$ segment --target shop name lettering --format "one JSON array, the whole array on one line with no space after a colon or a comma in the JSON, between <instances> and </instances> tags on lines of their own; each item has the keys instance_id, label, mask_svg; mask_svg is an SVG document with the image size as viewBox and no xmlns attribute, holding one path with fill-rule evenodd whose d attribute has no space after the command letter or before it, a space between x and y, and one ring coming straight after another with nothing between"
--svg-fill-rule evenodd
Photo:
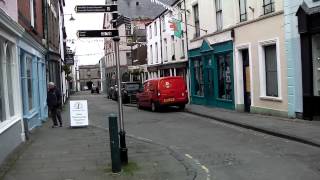
<instances>
[{"instance_id":1,"label":"shop name lettering","mask_svg":"<svg viewBox=\"0 0 320 180\"><path fill-rule=\"evenodd\" d=\"M112 32L101 32L101 36L112 36Z\"/></svg>"},{"instance_id":2,"label":"shop name lettering","mask_svg":"<svg viewBox=\"0 0 320 180\"><path fill-rule=\"evenodd\" d=\"M112 10L110 6L100 7L102 6L87 6L85 7L78 7L78 11L94 12L99 12L103 10L110 11Z\"/></svg>"}]
</instances>

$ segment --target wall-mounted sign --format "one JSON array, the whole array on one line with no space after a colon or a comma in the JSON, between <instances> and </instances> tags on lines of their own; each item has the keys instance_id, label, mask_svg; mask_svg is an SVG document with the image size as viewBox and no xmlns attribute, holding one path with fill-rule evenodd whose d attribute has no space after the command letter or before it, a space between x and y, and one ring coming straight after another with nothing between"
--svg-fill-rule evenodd
<instances>
[{"instance_id":1,"label":"wall-mounted sign","mask_svg":"<svg viewBox=\"0 0 320 180\"><path fill-rule=\"evenodd\" d=\"M66 54L65 58L64 61L65 59L65 64L68 65L74 65L74 55L72 54Z\"/></svg>"},{"instance_id":2,"label":"wall-mounted sign","mask_svg":"<svg viewBox=\"0 0 320 180\"><path fill-rule=\"evenodd\" d=\"M73 127L82 127L87 126L89 125L88 116L88 111L87 100L80 100L76 101L70 101L70 126Z\"/></svg>"},{"instance_id":3,"label":"wall-mounted sign","mask_svg":"<svg viewBox=\"0 0 320 180\"><path fill-rule=\"evenodd\" d=\"M113 12L118 10L117 5L113 4L109 5L78 5L75 7L75 11L78 13L90 13L107 12Z\"/></svg>"}]
</instances>

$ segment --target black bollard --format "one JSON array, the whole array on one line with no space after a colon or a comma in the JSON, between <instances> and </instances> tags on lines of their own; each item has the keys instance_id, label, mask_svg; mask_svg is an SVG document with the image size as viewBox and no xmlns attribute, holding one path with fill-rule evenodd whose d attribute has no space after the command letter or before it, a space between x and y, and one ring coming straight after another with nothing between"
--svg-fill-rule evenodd
<instances>
[{"instance_id":1,"label":"black bollard","mask_svg":"<svg viewBox=\"0 0 320 180\"><path fill-rule=\"evenodd\" d=\"M117 120L117 116L113 114L112 113L109 117L109 125L110 143L111 155L112 167L112 171L113 173L117 173L121 171L121 162L120 155L119 140L118 127Z\"/></svg>"}]
</instances>

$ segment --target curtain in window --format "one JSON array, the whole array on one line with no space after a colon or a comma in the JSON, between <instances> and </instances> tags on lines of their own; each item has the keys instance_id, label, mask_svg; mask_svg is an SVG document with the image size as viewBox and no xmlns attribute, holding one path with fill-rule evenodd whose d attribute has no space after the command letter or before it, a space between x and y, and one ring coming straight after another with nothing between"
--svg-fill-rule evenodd
<instances>
[{"instance_id":1,"label":"curtain in window","mask_svg":"<svg viewBox=\"0 0 320 180\"><path fill-rule=\"evenodd\" d=\"M265 51L265 61L266 79L266 94L267 96L278 97L278 87L277 68L277 64L276 49L276 45L269 45L264 47Z\"/></svg>"},{"instance_id":2,"label":"curtain in window","mask_svg":"<svg viewBox=\"0 0 320 180\"><path fill-rule=\"evenodd\" d=\"M12 81L13 81L12 70L14 66L13 65L12 52L12 48L8 43L6 46L6 62L7 68L6 66L7 79L7 83L9 99L9 108L10 116L14 116L15 112L14 105L14 91Z\"/></svg>"},{"instance_id":3,"label":"curtain in window","mask_svg":"<svg viewBox=\"0 0 320 180\"><path fill-rule=\"evenodd\" d=\"M32 58L28 56L26 58L26 69L27 85L28 101L28 108L30 111L33 107L33 90L32 73L32 68L33 70L32 65L33 65L32 61Z\"/></svg>"}]
</instances>

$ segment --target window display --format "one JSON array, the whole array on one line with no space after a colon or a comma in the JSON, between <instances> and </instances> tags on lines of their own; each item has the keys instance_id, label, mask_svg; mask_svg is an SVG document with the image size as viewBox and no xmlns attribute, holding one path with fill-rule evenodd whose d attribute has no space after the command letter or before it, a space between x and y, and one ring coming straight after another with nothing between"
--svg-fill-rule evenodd
<instances>
[{"instance_id":1,"label":"window display","mask_svg":"<svg viewBox=\"0 0 320 180\"><path fill-rule=\"evenodd\" d=\"M220 99L231 100L232 100L232 83L231 70L232 72L231 65L231 59L230 55L220 55L217 57L218 81L218 96Z\"/></svg>"},{"instance_id":2,"label":"window display","mask_svg":"<svg viewBox=\"0 0 320 180\"><path fill-rule=\"evenodd\" d=\"M195 77L194 85L195 95L202 96L204 96L204 88L203 71L203 61L202 63L201 59L195 59L194 62L194 79Z\"/></svg>"}]
</instances>

